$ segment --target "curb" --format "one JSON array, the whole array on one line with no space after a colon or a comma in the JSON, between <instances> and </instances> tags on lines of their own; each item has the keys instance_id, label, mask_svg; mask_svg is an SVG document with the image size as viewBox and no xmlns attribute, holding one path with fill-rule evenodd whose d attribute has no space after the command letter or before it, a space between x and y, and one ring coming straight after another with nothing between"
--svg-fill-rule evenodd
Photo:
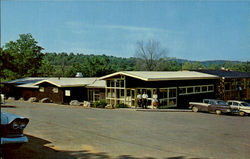
<instances>
[{"instance_id":1,"label":"curb","mask_svg":"<svg viewBox=\"0 0 250 159\"><path fill-rule=\"evenodd\" d=\"M192 110L184 109L138 109L135 111L149 112L192 112Z\"/></svg>"}]
</instances>

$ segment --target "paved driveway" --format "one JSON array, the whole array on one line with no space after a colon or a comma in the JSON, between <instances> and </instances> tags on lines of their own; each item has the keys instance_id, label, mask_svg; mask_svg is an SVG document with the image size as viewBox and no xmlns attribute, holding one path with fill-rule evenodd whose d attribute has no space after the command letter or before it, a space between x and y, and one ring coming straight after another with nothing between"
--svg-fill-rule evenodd
<instances>
[{"instance_id":1,"label":"paved driveway","mask_svg":"<svg viewBox=\"0 0 250 159\"><path fill-rule=\"evenodd\" d=\"M91 158L97 158L134 159L175 158L179 159L190 158L225 158L246 159L250 158L250 117L245 117L209 114L205 113L181 112L140 112L132 110L122 109L109 110L101 109L85 109L81 107L76 107L52 104L45 104L22 102L8 102L2 110L25 116L30 118L30 122L25 131L31 141L19 150L3 153L8 158Z\"/></svg>"}]
</instances>

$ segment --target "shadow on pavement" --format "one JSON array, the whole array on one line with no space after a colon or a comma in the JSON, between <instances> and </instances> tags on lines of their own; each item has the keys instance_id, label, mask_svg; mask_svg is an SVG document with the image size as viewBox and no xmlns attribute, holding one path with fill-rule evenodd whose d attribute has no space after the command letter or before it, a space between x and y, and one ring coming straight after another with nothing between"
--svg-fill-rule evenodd
<instances>
[{"instance_id":1,"label":"shadow on pavement","mask_svg":"<svg viewBox=\"0 0 250 159\"><path fill-rule=\"evenodd\" d=\"M1 104L1 106L0 104L1 108L17 108L17 107L12 105L8 105L4 104L5 105Z\"/></svg>"},{"instance_id":2,"label":"shadow on pavement","mask_svg":"<svg viewBox=\"0 0 250 159\"><path fill-rule=\"evenodd\" d=\"M99 153L92 153L88 151L83 150L81 151L61 151L55 150L49 147L44 146L44 145L52 143L43 139L28 135L25 135L29 138L29 142L18 149L8 149L2 150L2 158L5 159L157 159L152 157L147 157L139 158L128 155L122 155L116 158L111 157L106 153L103 152ZM178 156L176 157L168 157L164 159L186 159L188 158L182 156Z\"/></svg>"}]
</instances>

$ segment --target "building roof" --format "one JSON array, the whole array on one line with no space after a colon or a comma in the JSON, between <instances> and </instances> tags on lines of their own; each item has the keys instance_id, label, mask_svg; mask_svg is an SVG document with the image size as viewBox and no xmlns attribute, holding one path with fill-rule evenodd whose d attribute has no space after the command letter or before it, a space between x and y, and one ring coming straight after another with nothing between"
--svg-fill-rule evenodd
<instances>
[{"instance_id":1,"label":"building roof","mask_svg":"<svg viewBox=\"0 0 250 159\"><path fill-rule=\"evenodd\" d=\"M30 83L26 84L23 84L15 86L17 87L24 88L39 88L39 86L34 86L32 82L32 84Z\"/></svg>"},{"instance_id":2,"label":"building roof","mask_svg":"<svg viewBox=\"0 0 250 159\"><path fill-rule=\"evenodd\" d=\"M12 84L17 85L28 84L32 84L42 80L46 79L46 77L24 77L26 78L22 78L14 80L6 81L2 83L7 84Z\"/></svg>"},{"instance_id":3,"label":"building roof","mask_svg":"<svg viewBox=\"0 0 250 159\"><path fill-rule=\"evenodd\" d=\"M58 87L75 87L84 86L94 83L97 78L95 77L93 78L50 78L39 81L33 84L34 85L38 85L45 82L49 83Z\"/></svg>"},{"instance_id":4,"label":"building roof","mask_svg":"<svg viewBox=\"0 0 250 159\"><path fill-rule=\"evenodd\" d=\"M202 79L215 79L219 78L218 76L192 71L152 71L121 71L123 72L118 72L108 75L104 76L98 79L102 79L102 80L114 77L114 76L121 75L127 76L139 79L146 81L157 81L176 80L183 80Z\"/></svg>"},{"instance_id":5,"label":"building roof","mask_svg":"<svg viewBox=\"0 0 250 159\"><path fill-rule=\"evenodd\" d=\"M24 78L8 81L2 83L7 84L12 84L16 86L16 87L27 88L39 88L39 86L38 85L45 82L49 83L58 87L75 87L84 86L94 88L105 88L105 81L101 80L100 81L97 77L85 78L67 78L49 77L28 77Z\"/></svg>"},{"instance_id":6,"label":"building roof","mask_svg":"<svg viewBox=\"0 0 250 159\"><path fill-rule=\"evenodd\" d=\"M197 70L200 72L209 74L214 75L221 77L230 78L250 78L250 74L245 72L241 72L228 70Z\"/></svg>"},{"instance_id":7,"label":"building roof","mask_svg":"<svg viewBox=\"0 0 250 159\"><path fill-rule=\"evenodd\" d=\"M93 82L93 83L86 86L88 88L105 88L106 84L106 81L104 80L100 80L98 79Z\"/></svg>"}]
</instances>

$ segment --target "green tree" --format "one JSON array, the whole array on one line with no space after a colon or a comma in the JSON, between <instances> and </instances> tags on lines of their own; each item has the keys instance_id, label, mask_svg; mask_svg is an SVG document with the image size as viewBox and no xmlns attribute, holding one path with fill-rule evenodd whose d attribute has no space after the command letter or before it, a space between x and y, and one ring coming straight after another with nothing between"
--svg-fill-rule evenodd
<instances>
[{"instance_id":1,"label":"green tree","mask_svg":"<svg viewBox=\"0 0 250 159\"><path fill-rule=\"evenodd\" d=\"M39 75L39 76L44 77L50 77L55 76L55 67L48 61L44 59L43 58L41 66L38 71Z\"/></svg>"},{"instance_id":2,"label":"green tree","mask_svg":"<svg viewBox=\"0 0 250 159\"><path fill-rule=\"evenodd\" d=\"M3 65L3 69L9 70L4 72L13 72L13 77L10 78L17 78L29 76L37 76L39 73L39 69L42 63L43 54L40 52L44 49L40 46L36 44L38 44L32 36L31 34L20 34L18 40L9 42L4 45L4 51L3 49L4 55L4 60L8 60L8 62L5 61L7 65ZM8 75L7 73L6 76Z\"/></svg>"},{"instance_id":3,"label":"green tree","mask_svg":"<svg viewBox=\"0 0 250 159\"><path fill-rule=\"evenodd\" d=\"M221 68L221 66L220 65L215 63L216 64L212 64L207 67L207 69L212 70L220 70Z\"/></svg>"},{"instance_id":4,"label":"green tree","mask_svg":"<svg viewBox=\"0 0 250 159\"><path fill-rule=\"evenodd\" d=\"M190 63L192 62L187 62L182 65L182 70L192 70L205 69L205 68L206 67L199 62Z\"/></svg>"}]
</instances>

